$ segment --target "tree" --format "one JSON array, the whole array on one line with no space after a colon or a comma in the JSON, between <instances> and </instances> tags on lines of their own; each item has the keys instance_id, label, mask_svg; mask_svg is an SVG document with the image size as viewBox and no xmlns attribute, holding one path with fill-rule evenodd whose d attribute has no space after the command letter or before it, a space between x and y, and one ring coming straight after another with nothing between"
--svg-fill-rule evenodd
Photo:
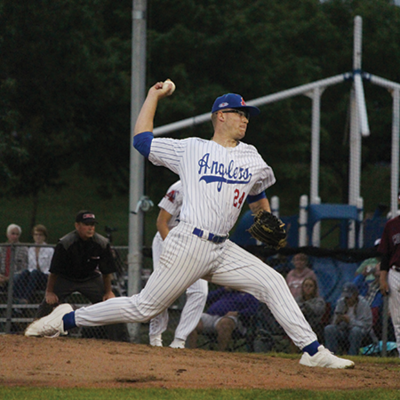
<instances>
[{"instance_id":1,"label":"tree","mask_svg":"<svg viewBox=\"0 0 400 400\"><path fill-rule=\"evenodd\" d=\"M207 112L217 95L232 91L242 94L248 100L346 72L351 72L352 65L354 17L359 14L363 19L363 68L376 75L399 82L400 32L400 9L387 0L356 1L352 0L306 0L301 2L261 0L251 2L238 0L228 2L204 1L199 4L193 0L164 2L160 0L153 0L151 4L149 16L149 84L166 77L173 78L179 90L160 107L156 122L159 125ZM268 191L271 195L277 194L285 200L280 204L285 213L298 209L299 195L309 192L311 103L305 96L263 106L261 117L252 119L246 141L257 145L260 152L273 167L278 177L278 183ZM332 202L347 202L349 150L348 113L351 81L328 89L322 95L321 146L321 197ZM370 138L363 140L364 162L389 161L390 151L391 97L383 90L365 83L368 112L372 133ZM180 137L194 134L206 137L210 134L210 125L205 125L175 134Z\"/></svg>"},{"instance_id":2,"label":"tree","mask_svg":"<svg viewBox=\"0 0 400 400\"><path fill-rule=\"evenodd\" d=\"M78 161L88 173L102 165L106 146L109 154L124 155L125 143L118 144L117 137L123 133L114 133L120 125L114 121L120 115L115 110L127 92L127 75L116 68L118 64L113 42L105 37L103 27L103 13L106 1L89 0L75 0L66 2L62 0L45 0L38 2L0 0L0 49L2 56L0 62L0 84L4 96L0 118L3 126L2 135L6 138L1 166L3 175L8 174L10 178L3 187L3 194L8 193L17 196L33 196L32 224L34 225L39 192L60 185L60 172ZM109 157L105 157L109 169ZM8 151L18 147L19 151ZM104 139L112 135L112 139Z\"/></svg>"},{"instance_id":3,"label":"tree","mask_svg":"<svg viewBox=\"0 0 400 400\"><path fill-rule=\"evenodd\" d=\"M127 0L116 3L110 0L42 0L38 2L0 0L0 123L1 146L0 175L9 194L37 197L39 192L61 184L59 173L75 163L79 164L81 173L93 178L103 196L110 196L116 190L127 194L128 188L130 141L130 90L132 2ZM178 86L174 95L161 103L156 116L156 126L208 112L218 94L235 91L248 100L349 71L352 67L354 17L359 14L363 19L363 69L393 81L400 81L398 66L400 59L400 9L387 0L304 0L300 2L264 0L243 1L150 0L148 4L147 86L170 76ZM268 193L282 197L281 209L287 214L298 208L298 197L309 190L311 101L303 96L264 106L260 117L252 120L246 142L254 143L278 176L278 181ZM347 201L348 149L348 114L350 86L350 82L326 89L322 97L321 198L339 202ZM390 151L391 98L385 91L365 83L367 105L372 135L363 141L363 160L366 165L381 161L389 162ZM147 192L153 198L161 198L167 184L176 179L168 171L146 164ZM204 124L176 133L176 137L194 136L210 137L211 125Z\"/></svg>"}]
</instances>

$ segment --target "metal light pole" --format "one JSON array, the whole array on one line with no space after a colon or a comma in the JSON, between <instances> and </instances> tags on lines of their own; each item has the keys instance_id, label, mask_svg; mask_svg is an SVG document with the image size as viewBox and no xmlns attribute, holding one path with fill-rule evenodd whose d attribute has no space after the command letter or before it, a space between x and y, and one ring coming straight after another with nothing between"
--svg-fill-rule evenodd
<instances>
[{"instance_id":1,"label":"metal light pole","mask_svg":"<svg viewBox=\"0 0 400 400\"><path fill-rule=\"evenodd\" d=\"M146 22L147 0L133 0L132 27L132 48L131 93L131 125L130 146L131 150L130 155L130 188L129 211L129 242L128 265L128 296L138 293L141 289L141 280L143 237L143 212L139 209L137 213L134 212L143 195L144 187L144 158L132 147L133 139L133 129L141 107L144 101L145 87L146 47ZM129 333L132 341L140 343L140 323L128 324Z\"/></svg>"}]
</instances>

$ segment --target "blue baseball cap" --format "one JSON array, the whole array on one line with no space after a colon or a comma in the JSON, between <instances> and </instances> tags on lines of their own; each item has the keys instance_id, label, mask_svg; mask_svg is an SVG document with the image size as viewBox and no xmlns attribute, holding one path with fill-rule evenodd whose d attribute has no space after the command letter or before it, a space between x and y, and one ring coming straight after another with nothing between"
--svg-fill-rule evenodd
<instances>
[{"instance_id":1,"label":"blue baseball cap","mask_svg":"<svg viewBox=\"0 0 400 400\"><path fill-rule=\"evenodd\" d=\"M221 96L216 99L213 105L211 113L214 113L220 110L229 108L236 109L245 109L249 112L250 116L254 116L259 115L260 111L257 107L251 106L247 106L242 96L237 94L229 93Z\"/></svg>"}]
</instances>

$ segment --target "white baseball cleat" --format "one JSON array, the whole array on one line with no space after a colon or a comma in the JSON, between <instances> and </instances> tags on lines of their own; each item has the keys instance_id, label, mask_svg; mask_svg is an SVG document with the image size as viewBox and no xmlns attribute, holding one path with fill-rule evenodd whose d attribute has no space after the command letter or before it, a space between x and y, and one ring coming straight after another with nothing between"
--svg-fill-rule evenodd
<instances>
[{"instance_id":1,"label":"white baseball cleat","mask_svg":"<svg viewBox=\"0 0 400 400\"><path fill-rule=\"evenodd\" d=\"M72 305L68 304L61 304L54 309L50 314L35 321L28 326L25 331L25 336L51 337L55 337L67 334L63 327L63 316L68 313L73 311Z\"/></svg>"},{"instance_id":2,"label":"white baseball cleat","mask_svg":"<svg viewBox=\"0 0 400 400\"><path fill-rule=\"evenodd\" d=\"M300 364L310 367L321 367L339 369L347 369L354 368L355 365L353 361L337 357L326 348L321 345L318 348L318 352L314 356L310 356L307 352L304 352L300 360Z\"/></svg>"},{"instance_id":3,"label":"white baseball cleat","mask_svg":"<svg viewBox=\"0 0 400 400\"><path fill-rule=\"evenodd\" d=\"M169 347L179 349L184 349L185 347L185 341L181 339L174 339L172 343L171 343Z\"/></svg>"},{"instance_id":4,"label":"white baseball cleat","mask_svg":"<svg viewBox=\"0 0 400 400\"><path fill-rule=\"evenodd\" d=\"M150 335L149 338L150 345L156 347L163 347L162 341L162 337L160 333L159 335Z\"/></svg>"}]
</instances>

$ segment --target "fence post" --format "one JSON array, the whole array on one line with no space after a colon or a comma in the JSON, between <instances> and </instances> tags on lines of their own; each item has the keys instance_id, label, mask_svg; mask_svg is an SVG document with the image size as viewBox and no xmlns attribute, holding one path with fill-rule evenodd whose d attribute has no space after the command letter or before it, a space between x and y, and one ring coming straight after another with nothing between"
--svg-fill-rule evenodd
<instances>
[{"instance_id":1,"label":"fence post","mask_svg":"<svg viewBox=\"0 0 400 400\"><path fill-rule=\"evenodd\" d=\"M7 297L6 321L5 329L5 333L8 334L11 332L11 323L12 315L13 307L12 309L13 303L13 292L14 270L14 265L16 248L14 244L11 244L11 249L10 266Z\"/></svg>"},{"instance_id":2,"label":"fence post","mask_svg":"<svg viewBox=\"0 0 400 400\"><path fill-rule=\"evenodd\" d=\"M359 249L363 248L364 244L364 217L364 202L362 197L359 197L357 202L358 220L359 227L358 232L358 247Z\"/></svg>"},{"instance_id":3,"label":"fence post","mask_svg":"<svg viewBox=\"0 0 400 400\"><path fill-rule=\"evenodd\" d=\"M271 199L271 213L277 217L279 218L280 205L279 198L278 196L273 196Z\"/></svg>"},{"instance_id":4,"label":"fence post","mask_svg":"<svg viewBox=\"0 0 400 400\"><path fill-rule=\"evenodd\" d=\"M314 224L311 231L312 245L316 247L320 247L321 239L321 220L320 220ZM317 205L321 204L321 199L320 197L316 197L312 199L311 200L311 204L317 204Z\"/></svg>"},{"instance_id":5,"label":"fence post","mask_svg":"<svg viewBox=\"0 0 400 400\"><path fill-rule=\"evenodd\" d=\"M303 247L307 245L307 228L308 214L307 210L308 206L308 196L303 194L300 198L299 222L299 244L298 242L299 247Z\"/></svg>"}]
</instances>

